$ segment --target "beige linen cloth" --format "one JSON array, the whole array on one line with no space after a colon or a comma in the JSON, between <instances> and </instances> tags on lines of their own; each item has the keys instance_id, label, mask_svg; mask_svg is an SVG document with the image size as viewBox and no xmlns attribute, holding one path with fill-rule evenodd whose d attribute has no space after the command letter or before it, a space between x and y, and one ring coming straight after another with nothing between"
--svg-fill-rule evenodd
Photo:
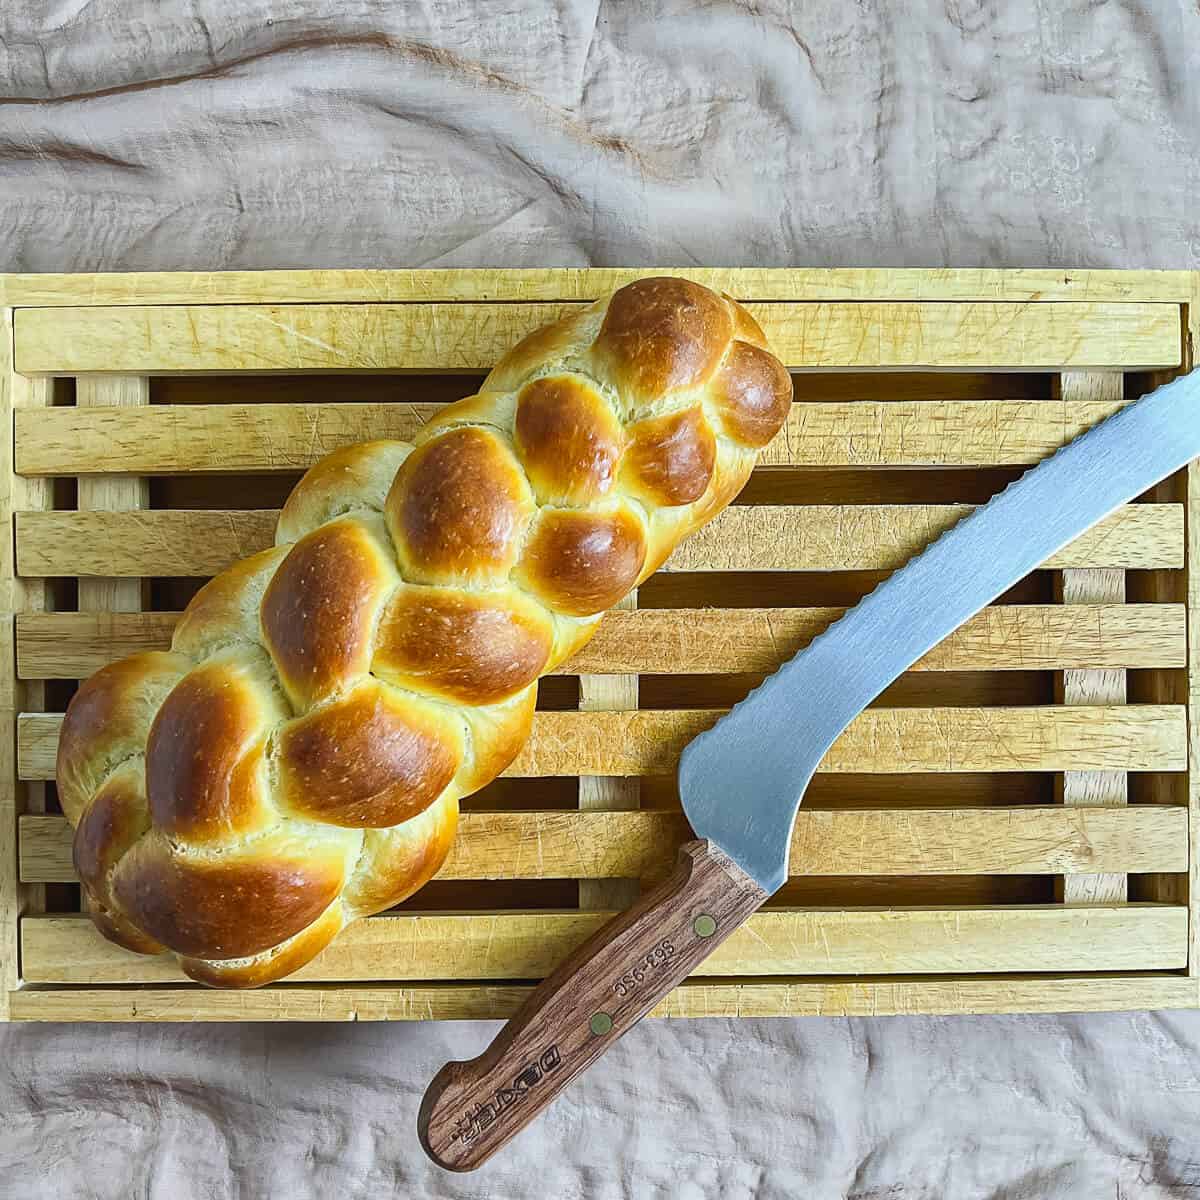
<instances>
[{"instance_id":1,"label":"beige linen cloth","mask_svg":"<svg viewBox=\"0 0 1200 1200\"><path fill-rule=\"evenodd\" d=\"M665 3L386 3L376 0L4 0L0 5L0 271L356 266L725 265L1200 266L1200 13L1194 3L964 0ZM1119 1015L644 1023L507 1153L473 1176L451 1177L426 1164L413 1134L423 1084L446 1058L473 1055L494 1026L27 1026L0 1031L0 1196L188 1199L233 1197L728 1198L1031 1200L1200 1197L1200 1014Z\"/></svg>"}]
</instances>

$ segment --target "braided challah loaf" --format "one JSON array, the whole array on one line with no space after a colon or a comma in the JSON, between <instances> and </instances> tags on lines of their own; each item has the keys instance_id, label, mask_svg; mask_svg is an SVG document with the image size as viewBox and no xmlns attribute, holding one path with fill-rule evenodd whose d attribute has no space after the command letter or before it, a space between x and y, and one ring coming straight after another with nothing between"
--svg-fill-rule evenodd
<instances>
[{"instance_id":1,"label":"braided challah loaf","mask_svg":"<svg viewBox=\"0 0 1200 1200\"><path fill-rule=\"evenodd\" d=\"M254 986L280 978L312 959L351 919L392 907L434 876L453 842L459 799L492 780L512 761L530 731L538 678L586 643L602 613L659 566L683 537L726 505L745 483L758 449L780 429L791 399L790 379L753 319L738 305L688 281L644 279L526 338L490 373L480 393L448 407L409 444L379 441L334 452L307 472L281 511L275 547L232 566L200 590L178 623L170 652L140 654L103 669L79 689L65 716L56 766L62 809L76 826L74 857L96 924L112 940L140 952L174 951L191 977L216 986Z\"/></svg>"}]
</instances>

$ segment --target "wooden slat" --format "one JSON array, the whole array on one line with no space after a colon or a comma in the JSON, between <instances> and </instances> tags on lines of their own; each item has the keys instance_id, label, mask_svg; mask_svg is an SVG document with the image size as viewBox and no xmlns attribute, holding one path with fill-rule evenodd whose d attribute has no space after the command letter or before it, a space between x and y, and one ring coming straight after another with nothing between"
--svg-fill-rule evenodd
<instances>
[{"instance_id":1,"label":"wooden slat","mask_svg":"<svg viewBox=\"0 0 1200 1200\"><path fill-rule=\"evenodd\" d=\"M819 570L893 570L972 509L965 505L813 505L809 506L735 506L726 510L678 547L663 569L670 571ZM272 545L277 514L274 510L156 510L126 513L28 512L17 516L17 566L23 576L210 576L242 557ZM1044 563L1048 567L1179 568L1183 563L1183 510L1179 504L1133 504L1115 512Z\"/></svg>"},{"instance_id":2,"label":"wooden slat","mask_svg":"<svg viewBox=\"0 0 1200 1200\"><path fill-rule=\"evenodd\" d=\"M1137 599L1186 601L1188 614L1188 664L1186 670L1139 673L1129 678L1131 693L1139 700L1186 702L1189 715L1189 769L1186 776L1151 775L1137 778L1138 799L1158 804L1186 803L1190 813L1189 842L1192 855L1200 849L1200 458L1153 489L1153 495L1184 503L1187 516L1187 565L1182 573L1156 572L1130 577L1129 584ZM1188 973L1193 980L1200 976L1200 867L1191 859L1188 873L1147 875L1137 879L1138 898L1188 904L1191 915L1190 946ZM1193 297L1186 313L1188 332L1184 370L1194 370L1198 364L1197 348L1200 343L1200 273L1193 273ZM1166 381L1162 378L1151 377L1146 386Z\"/></svg>"},{"instance_id":3,"label":"wooden slat","mask_svg":"<svg viewBox=\"0 0 1200 1200\"><path fill-rule=\"evenodd\" d=\"M81 511L122 511L147 509L150 503L149 480L135 474L100 475L86 474L76 479L77 509ZM79 378L76 382L76 411L86 412L90 409L101 406L124 412L135 419L150 405L150 380L144 376L109 375ZM101 577L78 578L77 585L77 607L82 612L137 612L142 609L149 593L148 581L137 578ZM80 894L84 912L88 903L86 894Z\"/></svg>"},{"instance_id":4,"label":"wooden slat","mask_svg":"<svg viewBox=\"0 0 1200 1200\"><path fill-rule=\"evenodd\" d=\"M1166 689L1185 696L1189 716L1189 771L1183 791L1187 798L1190 816L1189 838L1192 855L1200 848L1200 460L1193 460L1176 478L1183 495L1187 520L1187 564L1180 589L1176 581L1172 599L1181 592L1186 598L1189 617L1188 668L1181 676L1160 675ZM1172 891L1172 899L1185 899L1191 914L1190 944L1188 974L1194 978L1200 976L1200 865L1190 859L1189 872ZM1186 312L1188 329L1184 368L1194 370L1198 366L1197 347L1200 342L1200 272L1192 274L1193 296Z\"/></svg>"},{"instance_id":5,"label":"wooden slat","mask_svg":"<svg viewBox=\"0 0 1200 1200\"><path fill-rule=\"evenodd\" d=\"M4 426L6 439L19 414L28 413L43 416L52 411L54 381L46 378L31 378L12 374L10 384L11 414L6 412ZM52 491L49 480L19 476L12 464L12 441L5 450L6 469L10 474L9 493L14 509L39 509L52 507ZM9 599L35 613L44 611L53 599L45 580L12 581ZM6 695L12 688L19 697L19 707L42 709L46 701L45 683L38 681L20 681L19 668L16 681L5 680ZM33 782L19 785L19 800L25 812L37 814L47 811L46 783ZM26 913L45 912L47 899L45 887L33 883L20 889L20 901ZM9 676L14 668L11 640L15 632L11 623L6 622L4 636L5 640L4 673ZM5 722L5 736L11 740L15 735L15 717L9 715ZM4 567L5 579L14 568L11 558L12 548L6 548ZM5 527L11 529L11 509L5 509ZM11 332L6 322L3 335L8 339ZM5 540L11 546L11 537L6 535Z\"/></svg>"},{"instance_id":6,"label":"wooden slat","mask_svg":"<svg viewBox=\"0 0 1200 1200\"><path fill-rule=\"evenodd\" d=\"M1187 869L1187 814L1185 808L1141 805L1118 810L1032 806L997 808L849 810L800 810L792 836L789 869L790 876L1017 875L1110 871L1182 871ZM455 844L437 878L445 880L659 878L671 868L676 847L689 835L683 815L668 811L499 812L463 812ZM71 854L72 829L64 817L49 815L21 818L19 848L21 880L37 882L75 882Z\"/></svg>"},{"instance_id":7,"label":"wooden slat","mask_svg":"<svg viewBox=\"0 0 1200 1200\"><path fill-rule=\"evenodd\" d=\"M971 301L1124 300L1186 303L1194 293L1192 271L938 268L699 268L663 266L643 269L622 268L326 270L45 274L0 274L0 304L19 306L321 302L492 301L496 300L565 301L591 300L643 276L667 274L682 276L745 300L940 300Z\"/></svg>"},{"instance_id":8,"label":"wooden slat","mask_svg":"<svg viewBox=\"0 0 1200 1200\"><path fill-rule=\"evenodd\" d=\"M1056 676L1056 699L1071 705L1114 705L1126 702L1126 672L1119 667L1100 670L1065 670ZM1128 775L1118 771L1094 771L1090 772L1066 772L1056 778L1056 798L1063 804L1081 806L1120 806L1128 803ZM1062 572L1058 584L1058 594L1064 605L1122 602L1125 596L1125 573L1118 570L1071 570ZM1116 903L1128 898L1128 882L1125 874L1104 873L1080 875L1064 875L1056 884L1058 899L1068 903Z\"/></svg>"},{"instance_id":9,"label":"wooden slat","mask_svg":"<svg viewBox=\"0 0 1200 1200\"><path fill-rule=\"evenodd\" d=\"M735 570L894 570L971 510L967 505L815 505L797 508L784 506L734 506L687 539L672 556L664 569L676 571ZM1162 566L1182 564L1182 512L1177 506L1138 504L1124 508L1090 529L1043 565L1050 567L1087 566Z\"/></svg>"},{"instance_id":10,"label":"wooden slat","mask_svg":"<svg viewBox=\"0 0 1200 1200\"><path fill-rule=\"evenodd\" d=\"M41 609L47 596L41 580L25 581L16 578L11 523L14 510L41 506L47 501L48 489L44 481L24 479L15 472L13 461L13 418L15 410L24 406L45 410L53 398L47 381L32 381L14 374L12 360L13 332L11 311L0 309L0 524L4 532L0 539L0 610L6 617L0 624L0 1023L8 1019L8 998L20 982L17 934L18 915L23 911L37 911L44 907L44 889L37 885L23 887L19 882L13 844L18 813L44 808L44 789L40 784L18 785L15 729L17 712L24 706L45 703L42 684L19 682L16 665L15 626L10 614L21 609Z\"/></svg>"},{"instance_id":11,"label":"wooden slat","mask_svg":"<svg viewBox=\"0 0 1200 1200\"><path fill-rule=\"evenodd\" d=\"M1056 675L1056 699L1065 704L1120 704L1126 701L1126 672L1118 667L1101 670L1066 670ZM1122 772L1066 772L1056 778L1056 798L1066 805L1104 806L1123 805L1128 802L1128 776ZM1056 598L1065 605L1125 602L1125 572L1111 570L1065 570L1056 579ZM1122 873L1091 873L1084 875L1066 874L1056 881L1056 896L1065 903L1116 903L1128 899L1128 878ZM1062 401L1083 400L1121 401L1124 393L1124 376L1119 373L1069 372L1059 377L1059 394Z\"/></svg>"},{"instance_id":12,"label":"wooden slat","mask_svg":"<svg viewBox=\"0 0 1200 1200\"><path fill-rule=\"evenodd\" d=\"M83 679L109 663L132 654L168 648L179 613L142 612L138 613L17 613L17 671L23 679Z\"/></svg>"},{"instance_id":13,"label":"wooden slat","mask_svg":"<svg viewBox=\"0 0 1200 1200\"><path fill-rule=\"evenodd\" d=\"M18 877L21 881L42 883L59 882L67 883L76 882L78 878L72 859L73 828L63 815L29 814L20 817L18 823Z\"/></svg>"},{"instance_id":14,"label":"wooden slat","mask_svg":"<svg viewBox=\"0 0 1200 1200\"><path fill-rule=\"evenodd\" d=\"M1184 771L1187 761L1185 709L1181 706L1154 705L986 708L871 708L862 713L839 738L818 767L820 773L990 772L1124 769L1142 771ZM683 746L722 715L719 710L636 711L632 712L539 712L535 717L532 736L505 775L524 778L590 774L616 776L667 774L673 772ZM21 714L18 724L18 763L21 779L52 779L61 716L57 714Z\"/></svg>"},{"instance_id":15,"label":"wooden slat","mask_svg":"<svg viewBox=\"0 0 1200 1200\"><path fill-rule=\"evenodd\" d=\"M76 384L76 412L84 413L97 406L120 412L136 422L144 414L138 411L150 405L149 380L142 376L118 376L82 378ZM77 483L77 509L81 511L122 511L149 508L149 488L147 479L127 473L114 476L81 475ZM80 579L78 585L78 608L85 612L136 612L143 607L143 582L135 578L92 577Z\"/></svg>"},{"instance_id":16,"label":"wooden slat","mask_svg":"<svg viewBox=\"0 0 1200 1200\"><path fill-rule=\"evenodd\" d=\"M1135 975L1039 976L994 975L901 979L787 980L734 982L691 979L676 989L651 1012L652 1017L707 1017L854 1016L1088 1012L1194 1008L1198 999L1196 981L1174 974L1146 972ZM12 995L12 1020L69 1022L84 1021L363 1021L505 1019L515 1014L533 988L519 985L409 985L405 986L287 985L247 991L222 991L195 986L85 988L30 988Z\"/></svg>"},{"instance_id":17,"label":"wooden slat","mask_svg":"<svg viewBox=\"0 0 1200 1200\"><path fill-rule=\"evenodd\" d=\"M9 998L19 984L17 927L23 899L15 860L7 844L24 804L18 797L18 788L10 782L16 777L15 719L22 700L17 677L15 631L7 621L0 630L0 770L4 782L0 788L0 1022L9 1018ZM6 529L21 498L14 493L19 482L12 461L13 440L10 436L13 425L12 312L0 308L0 456L0 517ZM6 612L23 606L10 537L0 538L0 599Z\"/></svg>"},{"instance_id":18,"label":"wooden slat","mask_svg":"<svg viewBox=\"0 0 1200 1200\"><path fill-rule=\"evenodd\" d=\"M1130 604L1081 608L1068 613L1059 605L993 606L980 612L912 667L913 671L1037 670L1079 666L1181 666L1185 652L1185 611L1182 605ZM846 611L832 607L809 609L659 609L627 614L612 612L605 617L592 641L562 668L569 673L634 671L643 674L688 674L773 671ZM18 653L24 657L19 624Z\"/></svg>"},{"instance_id":19,"label":"wooden slat","mask_svg":"<svg viewBox=\"0 0 1200 1200\"><path fill-rule=\"evenodd\" d=\"M523 336L575 307L557 303L412 304L206 305L28 308L15 312L16 369L34 374L369 370L378 371L484 371ZM784 364L797 369L991 369L995 370L1130 369L1179 365L1181 355L1181 329L1177 305L1110 302L1066 302L1053 304L912 302L904 303L782 302L748 305Z\"/></svg>"},{"instance_id":20,"label":"wooden slat","mask_svg":"<svg viewBox=\"0 0 1200 1200\"><path fill-rule=\"evenodd\" d=\"M214 473L300 471L339 447L375 438L410 439L441 405L422 403L156 405L147 412L63 407L44 414L17 414L17 466L26 475L132 472L148 475L197 471ZM1094 399L1060 402L1005 400L812 402L793 405L783 431L761 453L759 466L823 466L827 467L1028 465L1038 461L1122 406L1120 401Z\"/></svg>"},{"instance_id":21,"label":"wooden slat","mask_svg":"<svg viewBox=\"0 0 1200 1200\"><path fill-rule=\"evenodd\" d=\"M1181 603L1071 606L1047 605L996 606L983 610L912 667L914 671L1015 670L1124 667L1182 667L1186 657L1185 608ZM607 613L591 643L559 669L560 674L712 674L771 671L804 646L846 610L832 607L787 609L648 609ZM81 679L126 654L168 648L178 613L134 614L22 613L17 615L17 666L24 679Z\"/></svg>"},{"instance_id":22,"label":"wooden slat","mask_svg":"<svg viewBox=\"0 0 1200 1200\"><path fill-rule=\"evenodd\" d=\"M1039 874L1111 868L1132 871L1187 869L1186 818L1183 809L1145 807L1119 812L1082 813L1039 806L986 809L800 811L793 835L789 870L792 876ZM463 816L457 841L439 879L488 879L657 877L671 868L675 850L689 831L678 813L655 811L610 813L514 812L466 812ZM28 861L31 876L72 877L69 826L58 817L29 817L22 826L22 872Z\"/></svg>"},{"instance_id":23,"label":"wooden slat","mask_svg":"<svg viewBox=\"0 0 1200 1200\"><path fill-rule=\"evenodd\" d=\"M48 423L30 422L17 425L17 458L19 470L30 475L127 470L150 475L197 471L217 473L303 471L323 456L343 446L374 439L410 440L425 422L444 406L430 403L333 403L329 404L281 404L155 405L149 412L133 414L117 409L92 411L64 408Z\"/></svg>"},{"instance_id":24,"label":"wooden slat","mask_svg":"<svg viewBox=\"0 0 1200 1200\"><path fill-rule=\"evenodd\" d=\"M1183 906L1130 904L1111 906L1029 906L908 909L762 910L704 961L705 976L753 975L936 974L961 972L1143 970L1182 967L1187 961L1187 910ZM527 979L544 977L612 914L571 911L393 915L364 919L348 927L315 961L292 976L296 980L370 981ZM86 918L43 916L21 921L21 944L25 978L32 983L162 983L183 977L171 956L139 957L107 941Z\"/></svg>"},{"instance_id":25,"label":"wooden slat","mask_svg":"<svg viewBox=\"0 0 1200 1200\"><path fill-rule=\"evenodd\" d=\"M584 674L579 676L580 712L637 710L639 698L638 674ZM580 776L578 801L581 812L630 811L640 808L640 780L628 777ZM643 872L608 872L600 879L590 872L579 880L578 890L579 906L583 909L625 909L633 904L640 892L637 876ZM620 601L615 610L623 615L636 611L636 590Z\"/></svg>"},{"instance_id":26,"label":"wooden slat","mask_svg":"<svg viewBox=\"0 0 1200 1200\"><path fill-rule=\"evenodd\" d=\"M1129 696L1137 702L1188 704L1191 735L1190 761L1188 773L1140 775L1130 780L1132 798L1141 803L1189 807L1189 841L1193 854L1200 843L1200 791L1197 787L1198 683L1200 676L1200 631L1195 608L1198 596L1196 567L1200 560L1200 464L1194 462L1148 491L1150 498L1188 505L1188 567L1182 572L1154 571L1127 576L1127 592L1134 600L1156 602L1187 602L1189 606L1189 667L1184 670L1164 670L1132 673L1128 679ZM1197 868L1193 862L1188 873L1149 873L1130 880L1131 892L1137 899L1189 905L1192 916L1188 974L1194 978L1200 974L1200 926L1197 903ZM1188 368L1194 364L1195 345L1200 339L1200 292L1189 312ZM1137 387L1148 389L1170 380L1171 373L1137 380Z\"/></svg>"},{"instance_id":27,"label":"wooden slat","mask_svg":"<svg viewBox=\"0 0 1200 1200\"><path fill-rule=\"evenodd\" d=\"M1185 726L1183 710L1170 706L1072 708L1055 706L1019 708L868 709L838 738L817 769L822 772L899 773L929 771L1014 771L1079 769L1183 770ZM673 772L683 745L712 724L720 712L683 710L628 713L539 713L534 735L507 773L519 776L657 774Z\"/></svg>"},{"instance_id":28,"label":"wooden slat","mask_svg":"<svg viewBox=\"0 0 1200 1200\"><path fill-rule=\"evenodd\" d=\"M1200 851L1200 463L1194 460L1186 470L1188 529L1188 566L1186 577L1189 619L1189 663L1186 677L1187 707L1189 718L1189 751L1187 793L1190 818L1189 837L1189 871L1185 883L1191 919L1189 973L1193 977L1200 976L1200 869L1193 856ZM1191 344L1193 355L1196 340L1200 335L1200 286L1192 310Z\"/></svg>"},{"instance_id":29,"label":"wooden slat","mask_svg":"<svg viewBox=\"0 0 1200 1200\"><path fill-rule=\"evenodd\" d=\"M272 544L278 511L151 511L139 513L22 513L17 516L17 570L24 576L108 575L123 576L209 576Z\"/></svg>"}]
</instances>

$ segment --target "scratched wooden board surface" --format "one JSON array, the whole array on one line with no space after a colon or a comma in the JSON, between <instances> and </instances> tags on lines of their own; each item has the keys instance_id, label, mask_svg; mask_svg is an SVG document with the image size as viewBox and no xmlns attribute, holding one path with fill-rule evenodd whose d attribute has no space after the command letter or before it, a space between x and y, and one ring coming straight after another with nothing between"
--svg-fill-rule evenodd
<instances>
[{"instance_id":1,"label":"scratched wooden board surface","mask_svg":"<svg viewBox=\"0 0 1200 1200\"><path fill-rule=\"evenodd\" d=\"M565 881L661 878L684 831L670 773L682 743L931 536L1121 402L1113 390L1060 396L1058 371L1127 372L1126 395L1188 360L1179 317L1192 280L1185 273L757 272L693 273L751 302L795 370L797 404L743 498L644 589L637 610L609 615L592 645L545 686L534 737L509 774L467 808L453 855L422 906L353 927L302 981L239 997L188 986L165 960L130 959L66 909L24 922L26 988L12 993L12 1016L24 1019L323 1019L504 1015L527 989L488 980L533 978L585 933L595 912L554 912ZM792 882L744 945L731 942L710 978L689 980L662 1004L660 1014L1098 1009L1197 1003L1188 952L1196 794L1188 768L1189 616L1197 600L1185 514L1197 495L1185 482L1162 488L1047 564L1060 570L1132 570L1127 601L1060 605L1044 570L935 649L845 734L820 773L792 838ZM77 580L152 581L150 612L22 612L15 625L15 683L60 710L74 681L121 654L168 645L177 610L207 574L270 541L275 510L297 475L325 452L368 436L411 437L437 406L472 389L506 339L641 272L493 272L481 271L105 277L0 279L2 293L32 307L16 313L15 352L26 370L147 374L150 404L135 410L94 403L15 414L19 567L69 598ZM68 826L54 811L21 819L17 887L71 893ZM1132 804L1121 810L1054 807L1050 780L1062 772L1130 771ZM92 478L150 498L143 513L41 512L58 477ZM49 794L58 716L25 702L16 745L19 775ZM1129 670L1130 704L1056 705L1052 680L1066 670ZM642 711L571 712L574 678L638 677ZM1129 878L1133 904L1050 905L1055 876L1085 880L1108 872ZM640 783L641 811L575 810L576 776Z\"/></svg>"},{"instance_id":2,"label":"scratched wooden board surface","mask_svg":"<svg viewBox=\"0 0 1200 1200\"><path fill-rule=\"evenodd\" d=\"M1183 870L1187 865L1187 813L1181 808L1143 805L1119 810L1036 806L1032 807L831 811L801 808L792 834L789 869L792 876L1090 873L1106 871ZM687 825L681 813L663 811L561 812L470 812L463 813L455 844L439 879L606 878L656 878L666 874L674 861L674 850L687 836ZM29 815L20 820L20 875L25 882L75 882L71 851L72 829L59 815Z\"/></svg>"},{"instance_id":3,"label":"scratched wooden board surface","mask_svg":"<svg viewBox=\"0 0 1200 1200\"><path fill-rule=\"evenodd\" d=\"M666 273L679 275L745 300L1025 301L1104 300L1183 303L1193 295L1193 272L1164 270L1116 270L1004 269L686 268L637 268L321 270L0 275L0 304L31 307L172 304L240 304L310 302L474 302L491 300L590 301L638 278Z\"/></svg>"},{"instance_id":4,"label":"scratched wooden board surface","mask_svg":"<svg viewBox=\"0 0 1200 1200\"><path fill-rule=\"evenodd\" d=\"M18 372L55 374L268 371L467 371L488 369L508 348L538 327L575 310L573 305L512 302L463 305L415 302L403 305L375 304L132 306L17 309L14 324L14 357ZM1043 304L921 301L901 304L823 302L748 304L788 368L819 369L887 368L1128 369L1178 366L1183 351L1177 305L1100 302Z\"/></svg>"},{"instance_id":5,"label":"scratched wooden board surface","mask_svg":"<svg viewBox=\"0 0 1200 1200\"><path fill-rule=\"evenodd\" d=\"M862 973L940 974L964 971L1086 971L1096 969L1142 970L1186 967L1188 918L1186 906L1125 904L1084 907L1059 905L937 909L762 910L704 961L705 975L836 975ZM380 916L354 922L294 980L524 979L542 977L603 924L608 914L597 912L504 912ZM173 956L135 956L106 940L84 916L43 916L22 922L22 964L26 980L47 983L159 983L184 979Z\"/></svg>"},{"instance_id":6,"label":"scratched wooden board surface","mask_svg":"<svg viewBox=\"0 0 1200 1200\"><path fill-rule=\"evenodd\" d=\"M834 1016L1103 1012L1145 1008L1183 1009L1197 1007L1197 981L1173 972L1066 976L1009 974L895 978L862 976L851 979L765 980L688 980L662 1001L650 1016L750 1018L787 1015ZM514 1014L532 990L532 985L419 983L414 985L281 985L253 991L230 992L175 986L43 987L26 989L12 995L12 1019L27 1021L187 1022L196 1021L363 1021L504 1019Z\"/></svg>"}]
</instances>

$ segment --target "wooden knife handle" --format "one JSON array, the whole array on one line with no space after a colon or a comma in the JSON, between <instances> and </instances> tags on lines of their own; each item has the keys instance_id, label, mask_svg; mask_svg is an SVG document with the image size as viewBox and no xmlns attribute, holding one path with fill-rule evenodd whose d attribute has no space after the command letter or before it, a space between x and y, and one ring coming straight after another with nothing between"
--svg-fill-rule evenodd
<instances>
[{"instance_id":1,"label":"wooden knife handle","mask_svg":"<svg viewBox=\"0 0 1200 1200\"><path fill-rule=\"evenodd\" d=\"M465 1171L478 1167L513 1137L767 900L768 893L709 841L699 840L682 845L673 875L595 933L538 986L485 1052L471 1061L447 1063L434 1078L424 1096L418 1118L419 1139L430 1158L446 1169Z\"/></svg>"}]
</instances>

